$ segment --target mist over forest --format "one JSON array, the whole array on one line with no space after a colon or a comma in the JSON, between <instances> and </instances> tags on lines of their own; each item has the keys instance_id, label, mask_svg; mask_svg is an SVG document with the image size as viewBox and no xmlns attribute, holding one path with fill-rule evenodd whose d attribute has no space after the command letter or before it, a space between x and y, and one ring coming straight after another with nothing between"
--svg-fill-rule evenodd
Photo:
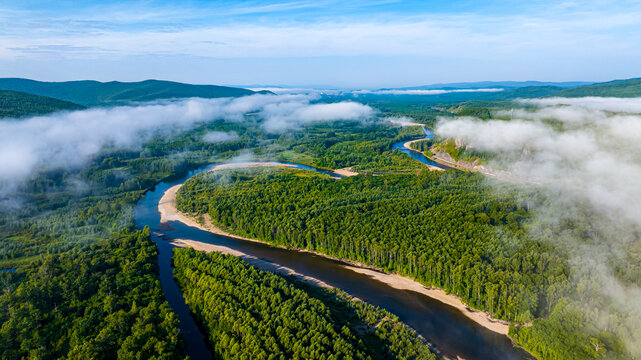
<instances>
[{"instance_id":1,"label":"mist over forest","mask_svg":"<svg viewBox=\"0 0 641 360\"><path fill-rule=\"evenodd\" d=\"M506 360L641 360L641 79L638 66L641 61L641 4L625 0L570 2L369 1L196 0L178 5L167 0L82 2L0 1L0 270L0 359L129 359Z\"/></svg>"}]
</instances>

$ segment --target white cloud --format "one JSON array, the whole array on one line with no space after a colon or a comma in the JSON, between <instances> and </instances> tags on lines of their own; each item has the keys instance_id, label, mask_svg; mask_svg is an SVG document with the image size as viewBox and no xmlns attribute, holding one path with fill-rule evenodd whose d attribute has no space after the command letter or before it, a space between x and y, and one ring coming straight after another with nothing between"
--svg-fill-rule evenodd
<instances>
[{"instance_id":1,"label":"white cloud","mask_svg":"<svg viewBox=\"0 0 641 360\"><path fill-rule=\"evenodd\" d=\"M572 98L550 97L552 98L530 99L521 99L520 102L530 104L545 106L564 105L568 105L572 107L568 112L568 114L576 113L578 108L593 110L598 110L615 112L636 113L641 113L641 98L625 98L603 97L584 97ZM587 112L583 111L582 116L586 114L594 114L594 112Z\"/></svg>"},{"instance_id":2,"label":"white cloud","mask_svg":"<svg viewBox=\"0 0 641 360\"><path fill-rule=\"evenodd\" d=\"M68 16L58 18L52 17L28 21L23 20L35 15L26 11L19 16L5 16L5 35L0 40L0 56L7 58L31 57L38 56L45 57L50 54L35 54L29 49L43 49L55 45L60 56L90 57L110 55L117 58L134 55L171 55L200 56L222 58L254 57L378 56L451 56L455 54L464 58L490 60L505 56L534 56L541 53L581 54L590 55L608 50L638 56L638 51L630 44L639 44L634 32L625 31L625 26L640 26L641 12L638 8L623 10L613 8L590 12L573 10L553 16L549 13L531 14L497 14L493 16L471 13L428 13L399 17L375 17L369 20L356 16L300 22L286 21L243 21L230 22L194 21L193 17L204 16L207 10L192 9L188 11L172 8L163 10L141 9L140 13L147 12L156 16L133 15L126 9L103 9L103 13L79 13L76 18ZM122 23L118 18L132 18Z\"/></svg>"},{"instance_id":3,"label":"white cloud","mask_svg":"<svg viewBox=\"0 0 641 360\"><path fill-rule=\"evenodd\" d=\"M343 93L343 90L333 89L327 89L305 88L298 88L276 87L248 87L248 89L256 92L261 91L269 91L276 94L297 94L326 95L339 95Z\"/></svg>"},{"instance_id":4,"label":"white cloud","mask_svg":"<svg viewBox=\"0 0 641 360\"><path fill-rule=\"evenodd\" d=\"M107 108L94 108L78 111L57 113L24 119L0 121L0 188L6 191L36 172L62 168L73 168L83 165L105 147L128 148L138 148L155 134L170 135L200 123L217 119L232 121L243 121L246 113L257 113L262 119L262 126L269 131L280 131L298 128L306 123L339 120L363 120L374 115L374 110L368 106L352 102L321 104L311 103L316 97L307 95L254 95L239 98L205 99L196 98L176 101L167 101L130 106ZM227 141L239 136L234 133L215 132L205 135L204 141Z\"/></svg>"},{"instance_id":5,"label":"white cloud","mask_svg":"<svg viewBox=\"0 0 641 360\"><path fill-rule=\"evenodd\" d=\"M265 118L264 128L269 131L281 131L287 129L294 128L307 123L337 120L344 120L359 121L366 120L374 116L375 110L368 106L354 102L345 101L345 102L322 104L302 104L298 102L285 102L269 104L261 111L261 115Z\"/></svg>"},{"instance_id":6,"label":"white cloud","mask_svg":"<svg viewBox=\"0 0 641 360\"><path fill-rule=\"evenodd\" d=\"M505 90L501 88L488 88L486 89L451 89L446 90L444 89L422 90L418 89L412 90L392 89L388 90L360 90L354 91L351 93L358 94L388 95L438 95L452 93L465 93L488 92L500 92Z\"/></svg>"},{"instance_id":7,"label":"white cloud","mask_svg":"<svg viewBox=\"0 0 641 360\"><path fill-rule=\"evenodd\" d=\"M532 111L514 110L512 121L485 121L473 118L443 119L435 129L441 136L461 138L474 148L495 154L488 166L497 169L506 169L510 175L506 179L534 184L548 195L548 203L533 209L537 217L529 227L535 235L553 232L556 244L572 250L570 261L574 271L593 282L590 287L601 294L614 307L599 309L601 317L617 326L622 322L615 317L623 315L627 320L628 334L621 333L633 355L641 356L641 306L640 289L628 282L620 282L613 264L623 268L635 268L626 264L630 244L638 244L641 227L641 131L640 99L592 98L550 98L524 101L542 106ZM570 232L554 232L562 223L569 220L580 224L581 231L574 229ZM589 224L585 223L585 213L593 213ZM613 308L618 315L610 318Z\"/></svg>"}]
</instances>

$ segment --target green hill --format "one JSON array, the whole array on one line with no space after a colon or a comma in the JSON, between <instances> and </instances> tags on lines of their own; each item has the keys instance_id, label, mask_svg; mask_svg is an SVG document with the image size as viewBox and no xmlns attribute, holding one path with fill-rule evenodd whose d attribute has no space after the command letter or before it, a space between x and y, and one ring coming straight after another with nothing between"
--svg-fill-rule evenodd
<instances>
[{"instance_id":1,"label":"green hill","mask_svg":"<svg viewBox=\"0 0 641 360\"><path fill-rule=\"evenodd\" d=\"M596 96L607 97L634 97L641 96L641 78L633 78L635 79L618 80L573 88L564 90L558 93L557 96L570 97Z\"/></svg>"},{"instance_id":2,"label":"green hill","mask_svg":"<svg viewBox=\"0 0 641 360\"><path fill-rule=\"evenodd\" d=\"M555 95L564 90L564 87L554 86L526 86L528 87L523 87L505 91L501 93L497 93L495 96L496 99L501 99L508 100L506 99L525 98L531 98L551 96Z\"/></svg>"},{"instance_id":3,"label":"green hill","mask_svg":"<svg viewBox=\"0 0 641 360\"><path fill-rule=\"evenodd\" d=\"M194 97L210 98L225 97L234 97L255 94L251 90L239 88L209 85L194 85L168 81L148 80L137 82L102 82L86 80L82 81L54 82L44 82L18 78L1 78L0 83L0 89L7 90L20 91L54 98L69 101L86 106L124 103L132 101L148 101L160 99Z\"/></svg>"},{"instance_id":4,"label":"green hill","mask_svg":"<svg viewBox=\"0 0 641 360\"><path fill-rule=\"evenodd\" d=\"M0 90L0 118L5 117L20 117L30 115L43 114L61 110L76 110L83 109L85 107L71 102L56 99L44 96L30 94L22 92L6 90Z\"/></svg>"}]
</instances>

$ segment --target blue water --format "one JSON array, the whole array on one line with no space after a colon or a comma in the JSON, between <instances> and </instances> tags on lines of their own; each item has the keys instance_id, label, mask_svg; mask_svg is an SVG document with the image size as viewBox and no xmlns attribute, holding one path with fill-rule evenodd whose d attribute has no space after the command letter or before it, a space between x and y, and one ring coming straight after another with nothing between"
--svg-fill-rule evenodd
<instances>
[{"instance_id":1,"label":"blue water","mask_svg":"<svg viewBox=\"0 0 641 360\"><path fill-rule=\"evenodd\" d=\"M159 275L166 300L177 315L180 322L180 330L186 342L185 354L194 359L212 359L211 350L207 346L207 340L195 322L180 290L173 277L173 269L171 260L174 246L168 241L164 240L169 233L175 238L180 237L202 241L206 241L214 236L220 239L226 239L226 237L211 234L185 225L177 222L171 222L170 225L160 223L160 216L158 212L158 202L167 189L174 185L182 183L199 173L210 170L214 167L223 163L216 163L188 172L186 176L178 180L158 183L153 190L147 192L144 198L137 203L134 209L135 222L139 228L150 226L152 234L151 238L157 245L158 249ZM335 177L344 177L329 171L319 169L304 165L293 163L271 161L269 162L289 165L298 169L313 171ZM191 230L193 232L183 235L178 235L175 228ZM8 269L8 272L16 269Z\"/></svg>"},{"instance_id":2,"label":"blue water","mask_svg":"<svg viewBox=\"0 0 641 360\"><path fill-rule=\"evenodd\" d=\"M408 155L414 159L422 163L444 169L450 169L450 167L435 162L424 155L420 152L415 150L410 149L404 146L405 141L395 143L392 147L393 150L398 150ZM434 137L434 134L430 130L423 126L422 128L426 136L422 139L428 140Z\"/></svg>"}]
</instances>

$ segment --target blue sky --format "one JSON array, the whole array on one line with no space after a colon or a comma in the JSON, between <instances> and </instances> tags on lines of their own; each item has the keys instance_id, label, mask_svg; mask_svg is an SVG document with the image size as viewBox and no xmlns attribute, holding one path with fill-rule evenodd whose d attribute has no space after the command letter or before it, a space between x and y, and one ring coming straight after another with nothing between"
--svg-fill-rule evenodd
<instances>
[{"instance_id":1,"label":"blue sky","mask_svg":"<svg viewBox=\"0 0 641 360\"><path fill-rule=\"evenodd\" d=\"M25 77L51 81L81 79L132 81L153 78L195 83L369 88L409 86L443 82L495 80L598 81L641 76L641 1L394 1L390 0L372 1L196 1L184 2L154 1L0 1L0 77Z\"/></svg>"}]
</instances>

